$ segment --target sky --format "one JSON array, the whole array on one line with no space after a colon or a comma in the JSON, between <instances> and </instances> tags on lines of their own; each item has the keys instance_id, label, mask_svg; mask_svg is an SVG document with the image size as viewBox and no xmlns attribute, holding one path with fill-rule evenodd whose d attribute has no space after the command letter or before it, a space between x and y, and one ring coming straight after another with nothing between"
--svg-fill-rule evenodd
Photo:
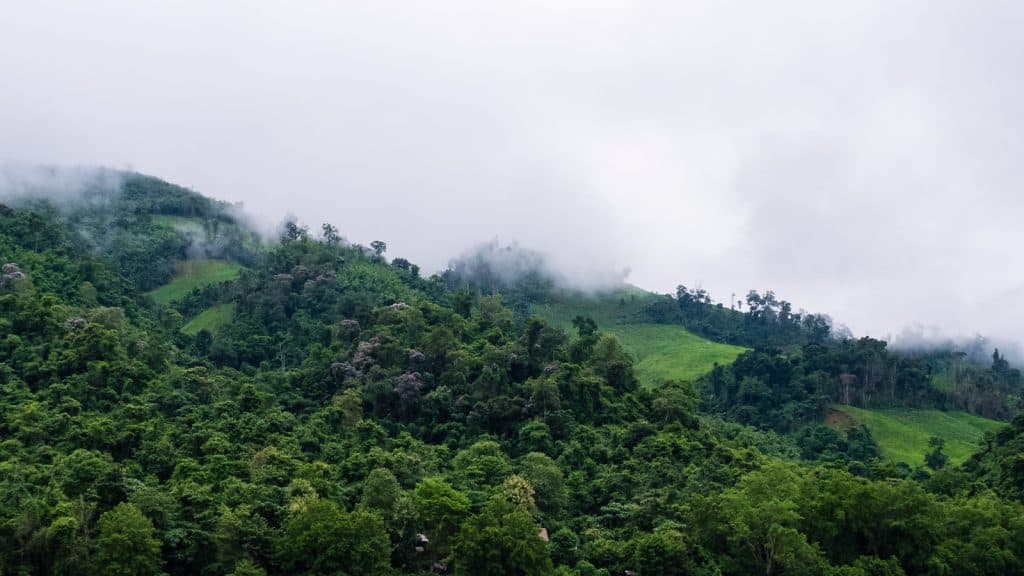
<instances>
[{"instance_id":1,"label":"sky","mask_svg":"<svg viewBox=\"0 0 1024 576\"><path fill-rule=\"evenodd\" d=\"M719 301L765 288L809 311L828 313L858 334L897 335L909 327L922 334L983 334L1019 341L1024 320L1024 268L1018 266L1023 214L1024 75L1024 3L1006 1L708 2L500 1L230 2L147 0L72 2L0 0L0 162L129 167L234 203L270 223L290 212L314 229L330 221L352 242L387 241L390 256L403 256L435 271L478 243L498 240L540 250L583 284L628 271L628 282L659 292L672 292L678 283L706 288Z\"/></svg>"}]
</instances>

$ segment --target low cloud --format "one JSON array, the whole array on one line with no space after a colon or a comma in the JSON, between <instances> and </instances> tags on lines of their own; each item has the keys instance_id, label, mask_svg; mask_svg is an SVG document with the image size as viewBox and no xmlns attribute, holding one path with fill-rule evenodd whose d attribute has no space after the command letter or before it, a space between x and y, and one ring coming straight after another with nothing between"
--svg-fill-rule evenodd
<instances>
[{"instance_id":1,"label":"low cloud","mask_svg":"<svg viewBox=\"0 0 1024 576\"><path fill-rule=\"evenodd\" d=\"M1024 144L1024 106L1017 54L1024 50L1024 4L918 0L841 3L783 0L779 3L570 1L493 4L459 0L403 6L328 2L252 3L245 10L217 2L141 3L122 0L71 7L43 1L11 4L0 24L0 52L24 56L0 60L1 160L82 165L131 165L142 171L246 207L271 223L290 210L314 229L329 221L353 242L388 241L389 254L415 261L426 273L443 270L452 256L488 237L539 249L565 274L583 279L630 267L629 282L657 292L671 292L677 283L702 286L723 302L732 293L770 289L801 307L827 312L858 334L882 336L914 323L934 324L949 334L984 334L1021 341L1024 300L1000 297L1024 283L1024 271L1015 265L1024 236L1024 175L1019 160Z\"/></svg>"},{"instance_id":2,"label":"low cloud","mask_svg":"<svg viewBox=\"0 0 1024 576\"><path fill-rule=\"evenodd\" d=\"M510 285L530 276L537 276L550 280L560 288L593 293L603 292L623 287L629 274L629 269L615 270L591 267L586 263L576 266L553 259L550 255L520 246L516 243L504 244L496 239L476 246L450 261L448 270L460 277Z\"/></svg>"},{"instance_id":3,"label":"low cloud","mask_svg":"<svg viewBox=\"0 0 1024 576\"><path fill-rule=\"evenodd\" d=\"M991 363L993 353L996 349L1011 362L1019 366L1024 362L1024 352L1019 341L996 336L986 336L981 334L967 335L951 335L943 329L933 326L912 325L905 328L895 335L887 338L892 349L910 353L924 353L950 351L965 353L970 360L983 364Z\"/></svg>"},{"instance_id":4,"label":"low cloud","mask_svg":"<svg viewBox=\"0 0 1024 576\"><path fill-rule=\"evenodd\" d=\"M16 205L27 200L42 198L52 201L57 208L62 209L84 202L103 202L109 199L109 195L119 191L125 179L126 173L108 168L80 166L45 166L9 163L0 164L0 200Z\"/></svg>"}]
</instances>

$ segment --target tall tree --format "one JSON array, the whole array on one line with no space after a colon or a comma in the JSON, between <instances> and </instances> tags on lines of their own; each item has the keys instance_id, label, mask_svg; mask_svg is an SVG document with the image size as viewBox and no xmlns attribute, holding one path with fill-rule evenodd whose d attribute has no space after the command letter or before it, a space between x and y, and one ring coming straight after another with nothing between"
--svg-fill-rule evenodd
<instances>
[{"instance_id":1,"label":"tall tree","mask_svg":"<svg viewBox=\"0 0 1024 576\"><path fill-rule=\"evenodd\" d=\"M97 574L117 576L140 576L162 574L162 562L160 554L161 542L155 537L153 524L132 503L122 503L101 515L98 522L97 552L95 560Z\"/></svg>"}]
</instances>

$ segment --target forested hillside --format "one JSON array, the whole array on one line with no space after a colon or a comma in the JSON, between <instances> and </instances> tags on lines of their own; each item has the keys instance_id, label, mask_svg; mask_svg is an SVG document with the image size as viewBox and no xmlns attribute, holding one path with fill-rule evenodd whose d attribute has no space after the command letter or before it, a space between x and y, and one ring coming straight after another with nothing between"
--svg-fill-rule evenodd
<instances>
[{"instance_id":1,"label":"forested hillside","mask_svg":"<svg viewBox=\"0 0 1024 576\"><path fill-rule=\"evenodd\" d=\"M892 351L884 340L857 338L826 315L808 313L770 292L750 291L744 300L731 299L729 306L715 302L707 291L679 286L674 295L657 295L632 286L614 283L586 291L559 286L558 270L551 270L542 256L514 246L500 248L492 242L471 255L456 260L444 276L450 287L503 295L521 317L538 316L570 331L580 322L595 322L601 329L617 336L635 360L634 367L641 384L651 386L669 379L693 380L700 389L703 410L758 428L774 430L810 444L802 448L816 454L823 446L877 443L882 455L903 465L921 465L933 442L941 443L959 464L975 449L983 433L996 428L1021 410L1024 388L1020 373L981 336L958 347L952 341L937 347Z\"/></svg>"},{"instance_id":2,"label":"forested hillside","mask_svg":"<svg viewBox=\"0 0 1024 576\"><path fill-rule=\"evenodd\" d=\"M756 315L667 296L643 308L644 323L711 344L661 353L660 359L697 367L690 378L666 378L677 366L653 371L636 350L655 345L657 331L639 337L578 306L571 318L559 315L551 281L534 274L527 282L483 284L458 270L425 278L409 260L388 257L386 244L350 245L330 223L311 231L294 221L264 245L225 206L153 178L127 175L116 189L93 190L105 201L60 205L40 199L0 207L0 574L203 574L212 575L385 574L532 575L819 574L856 575L1024 573L1024 480L1020 455L1021 419L986 437L964 466L950 465L937 442L924 465L912 468L883 458L865 427L828 428L824 419L833 402L863 406L934 406L957 398L934 385L931 360L893 353L875 340L837 337L824 317L799 315L761 295ZM1020 389L1009 367L996 362L991 369L1002 419L1016 412ZM730 354L693 358L709 349Z\"/></svg>"}]
</instances>

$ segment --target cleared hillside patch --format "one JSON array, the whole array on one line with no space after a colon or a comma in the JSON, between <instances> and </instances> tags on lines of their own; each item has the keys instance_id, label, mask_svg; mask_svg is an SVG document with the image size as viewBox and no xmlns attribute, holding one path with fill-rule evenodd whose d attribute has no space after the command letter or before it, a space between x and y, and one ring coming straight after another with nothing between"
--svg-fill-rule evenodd
<instances>
[{"instance_id":1,"label":"cleared hillside patch","mask_svg":"<svg viewBox=\"0 0 1024 576\"><path fill-rule=\"evenodd\" d=\"M165 305L182 299L195 289L222 282L235 280L244 268L239 264L229 261L208 259L206 260L190 260L176 263L176 272L171 282L148 293L155 302Z\"/></svg>"},{"instance_id":2,"label":"cleared hillside patch","mask_svg":"<svg viewBox=\"0 0 1024 576\"><path fill-rule=\"evenodd\" d=\"M628 324L609 327L609 331L616 335L625 347L637 357L636 374L644 385L655 385L669 379L694 380L711 370L715 364L730 364L747 349L736 346L716 343L694 335L681 326L652 324Z\"/></svg>"},{"instance_id":3,"label":"cleared hillside patch","mask_svg":"<svg viewBox=\"0 0 1024 576\"><path fill-rule=\"evenodd\" d=\"M220 327L230 322L235 312L235 303L228 303L214 306L204 311L191 320L181 328L181 332L194 336L204 329L212 333L216 333Z\"/></svg>"},{"instance_id":4,"label":"cleared hillside patch","mask_svg":"<svg viewBox=\"0 0 1024 576\"><path fill-rule=\"evenodd\" d=\"M951 464L959 464L966 460L976 449L979 440L986 431L995 431L1006 424L960 411L944 411L929 409L897 408L879 409L863 409L850 406L836 406L836 410L848 414L868 428L880 448L883 457L915 466L924 465L924 456L928 449L928 439L933 436L945 439L944 452L948 455Z\"/></svg>"},{"instance_id":5,"label":"cleared hillside patch","mask_svg":"<svg viewBox=\"0 0 1024 576\"><path fill-rule=\"evenodd\" d=\"M655 386L669 379L692 380L708 372L717 364L730 364L747 349L737 346L716 343L697 336L681 326L646 322L643 313L644 307L664 297L629 286L621 290L602 295L561 294L549 304L532 306L532 313L569 332L573 333L572 319L579 315L594 319L600 330L614 334L628 351L636 357L635 371L644 386Z\"/></svg>"}]
</instances>

